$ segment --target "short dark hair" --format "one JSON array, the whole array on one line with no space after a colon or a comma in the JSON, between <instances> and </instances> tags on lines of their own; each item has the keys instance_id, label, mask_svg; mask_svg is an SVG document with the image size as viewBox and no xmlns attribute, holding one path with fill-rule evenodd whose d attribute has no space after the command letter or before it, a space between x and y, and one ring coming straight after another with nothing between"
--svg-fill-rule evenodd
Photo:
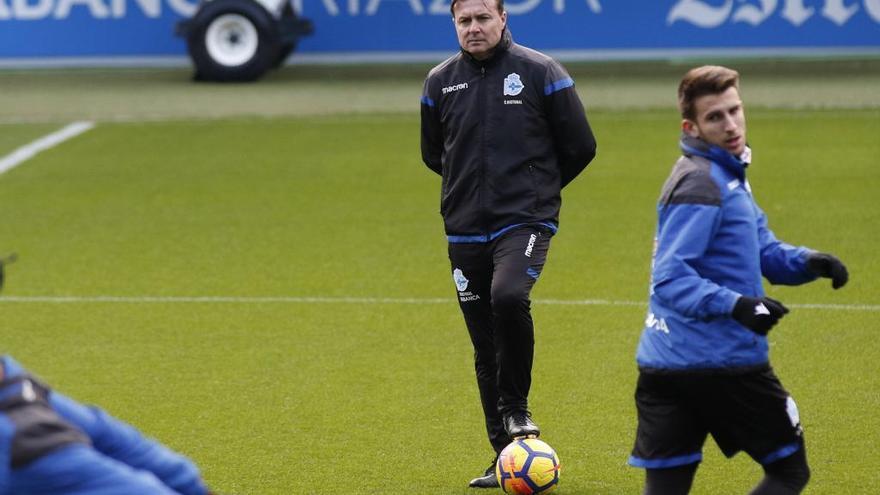
<instances>
[{"instance_id":1,"label":"short dark hair","mask_svg":"<svg viewBox=\"0 0 880 495\"><path fill-rule=\"evenodd\" d=\"M495 0L497 4L497 9L500 15L504 10L504 0ZM454 12L454 8L458 0L452 0L450 7L450 11L453 17L455 16Z\"/></svg>"},{"instance_id":2,"label":"short dark hair","mask_svg":"<svg viewBox=\"0 0 880 495\"><path fill-rule=\"evenodd\" d=\"M683 118L692 120L696 119L695 110L695 100L701 96L721 93L732 87L739 88L739 72L726 67L706 65L692 69L685 74L680 83L678 90L678 105Z\"/></svg>"}]
</instances>

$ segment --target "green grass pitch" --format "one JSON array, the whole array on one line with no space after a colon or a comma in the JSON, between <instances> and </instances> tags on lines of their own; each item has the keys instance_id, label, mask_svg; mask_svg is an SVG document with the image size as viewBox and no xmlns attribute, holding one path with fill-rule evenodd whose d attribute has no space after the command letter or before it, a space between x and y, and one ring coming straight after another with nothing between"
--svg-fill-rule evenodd
<instances>
[{"instance_id":1,"label":"green grass pitch","mask_svg":"<svg viewBox=\"0 0 880 495\"><path fill-rule=\"evenodd\" d=\"M226 494L467 494L466 482L490 461L472 368L472 351L455 299L439 213L439 179L419 162L417 110L422 68L377 76L347 73L308 102L300 95L283 101L282 89L318 88L331 69L289 69L256 85L235 87L269 118L221 102L236 95L230 87L188 84L183 73L158 71L125 108L125 93L136 85L128 73L0 73L0 156L77 118L98 119L97 127L0 175L0 254L17 251L0 304L0 352L10 353L58 389L85 402L95 402L195 460L214 489ZM618 78L600 77L602 68L588 67L576 78L599 143L598 159L565 191L560 231L553 241L547 266L533 293L537 343L531 404L545 440L557 449L562 461L560 495L639 493L643 472L625 465L634 435L634 352L644 316L657 193L677 155L677 117L671 102L680 66L657 76L634 70ZM801 409L813 474L808 494L873 494L880 490L876 459L880 381L878 246L880 242L880 104L876 103L877 69L865 76L873 86L855 106L846 98L815 103L828 85L846 88L847 80L816 70L815 94L796 69L789 79L806 85L796 104L773 105L782 76L766 69L749 88L749 72L743 70L750 143L756 152L749 179L779 238L838 254L851 268L850 286L835 292L826 280L797 288L769 288L770 293L794 309L771 334L771 360ZM727 462L710 440L693 494L745 493L760 477L760 469L742 454ZM638 106L592 97L640 87L660 83L659 96ZM199 99L189 107L148 100L177 93ZM287 112L259 94L262 90L292 106ZM119 90L92 92L83 80ZM50 97L64 86L65 102ZM761 97L749 108L749 90Z\"/></svg>"}]
</instances>

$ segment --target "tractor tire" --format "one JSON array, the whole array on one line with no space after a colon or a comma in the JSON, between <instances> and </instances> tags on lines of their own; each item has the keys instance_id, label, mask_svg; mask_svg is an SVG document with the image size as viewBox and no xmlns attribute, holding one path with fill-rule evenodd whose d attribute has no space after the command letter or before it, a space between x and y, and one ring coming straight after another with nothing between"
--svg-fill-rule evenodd
<instances>
[{"instance_id":1,"label":"tractor tire","mask_svg":"<svg viewBox=\"0 0 880 495\"><path fill-rule=\"evenodd\" d=\"M270 14L257 2L250 0L213 0L203 4L190 22L191 27L187 36L188 49L195 66L195 79L205 81L236 82L257 80L276 65L281 52L281 42L277 28Z\"/></svg>"},{"instance_id":2,"label":"tractor tire","mask_svg":"<svg viewBox=\"0 0 880 495\"><path fill-rule=\"evenodd\" d=\"M278 68L284 65L286 61L293 52L297 46L293 43L286 43L281 46L277 59L272 68Z\"/></svg>"}]
</instances>

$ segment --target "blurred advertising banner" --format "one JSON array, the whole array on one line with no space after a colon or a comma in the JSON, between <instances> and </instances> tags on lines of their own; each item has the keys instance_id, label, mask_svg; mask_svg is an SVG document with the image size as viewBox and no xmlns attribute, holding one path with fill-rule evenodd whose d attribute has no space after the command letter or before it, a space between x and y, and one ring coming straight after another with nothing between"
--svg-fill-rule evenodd
<instances>
[{"instance_id":1,"label":"blurred advertising banner","mask_svg":"<svg viewBox=\"0 0 880 495\"><path fill-rule=\"evenodd\" d=\"M564 59L604 59L657 58L693 55L880 54L880 0L510 0L505 3L514 40ZM187 51L184 41L173 34L175 23L194 14L198 3L193 0L0 0L0 59L8 66L18 60L52 60L60 57L78 59L183 60ZM448 0L291 0L295 11L314 22L315 34L301 41L294 59L335 61L416 60L440 60L457 49Z\"/></svg>"}]
</instances>

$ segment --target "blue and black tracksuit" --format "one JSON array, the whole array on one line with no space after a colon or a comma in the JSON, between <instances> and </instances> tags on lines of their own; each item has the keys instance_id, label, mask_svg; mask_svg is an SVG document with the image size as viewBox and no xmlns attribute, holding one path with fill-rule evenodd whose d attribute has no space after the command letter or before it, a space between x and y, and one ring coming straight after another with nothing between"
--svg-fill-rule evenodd
<instances>
[{"instance_id":1,"label":"blue and black tracksuit","mask_svg":"<svg viewBox=\"0 0 880 495\"><path fill-rule=\"evenodd\" d=\"M84 406L69 398L50 389L28 373L12 357L2 356L0 360L0 471L0 495L63 495L207 495L207 490L195 465L186 458L143 436L135 429L97 408Z\"/></svg>"},{"instance_id":2,"label":"blue and black tracksuit","mask_svg":"<svg viewBox=\"0 0 880 495\"><path fill-rule=\"evenodd\" d=\"M738 296L763 297L762 276L774 284L797 285L814 280L816 276L806 269L806 258L811 251L804 247L795 247L778 240L768 226L767 217L754 201L745 173L747 164L724 150L694 138L683 138L681 145L683 153L663 187L657 210L658 218L651 281L649 312L637 351L637 361L640 368L652 370L688 370L748 368L768 364L767 338L750 331L731 317Z\"/></svg>"},{"instance_id":3,"label":"blue and black tracksuit","mask_svg":"<svg viewBox=\"0 0 880 495\"><path fill-rule=\"evenodd\" d=\"M596 144L572 79L559 63L540 53L516 44L506 29L491 58L479 62L462 50L428 72L421 101L421 154L426 165L442 177L440 209L449 243L449 254L461 308L475 349L475 368L491 444L499 452L509 441L502 427L502 414L527 407L533 349L533 327L530 312L529 292L542 270L551 237L557 230L562 188L577 176L595 156Z\"/></svg>"},{"instance_id":4,"label":"blue and black tracksuit","mask_svg":"<svg viewBox=\"0 0 880 495\"><path fill-rule=\"evenodd\" d=\"M798 407L770 368L767 337L750 330L731 317L739 296L764 297L762 277L774 284L797 285L816 279L805 264L811 250L780 242L768 226L767 217L754 200L746 175L747 160L687 135L681 139L682 155L663 187L657 207L658 218L653 259L648 313L635 356L640 372L635 398L639 417L637 437L629 463L634 466L663 469L694 464L702 459L702 445L710 432L726 456L743 450L764 466L797 453L803 459Z\"/></svg>"},{"instance_id":5,"label":"blue and black tracksuit","mask_svg":"<svg viewBox=\"0 0 880 495\"><path fill-rule=\"evenodd\" d=\"M577 176L595 156L596 143L571 77L559 63L538 52L514 43L506 28L493 56L487 60L478 61L463 51L451 57L431 70L426 78L421 104L421 152L424 163L442 177L440 210L450 242L489 242L517 224L541 223L558 224L562 188Z\"/></svg>"}]
</instances>

